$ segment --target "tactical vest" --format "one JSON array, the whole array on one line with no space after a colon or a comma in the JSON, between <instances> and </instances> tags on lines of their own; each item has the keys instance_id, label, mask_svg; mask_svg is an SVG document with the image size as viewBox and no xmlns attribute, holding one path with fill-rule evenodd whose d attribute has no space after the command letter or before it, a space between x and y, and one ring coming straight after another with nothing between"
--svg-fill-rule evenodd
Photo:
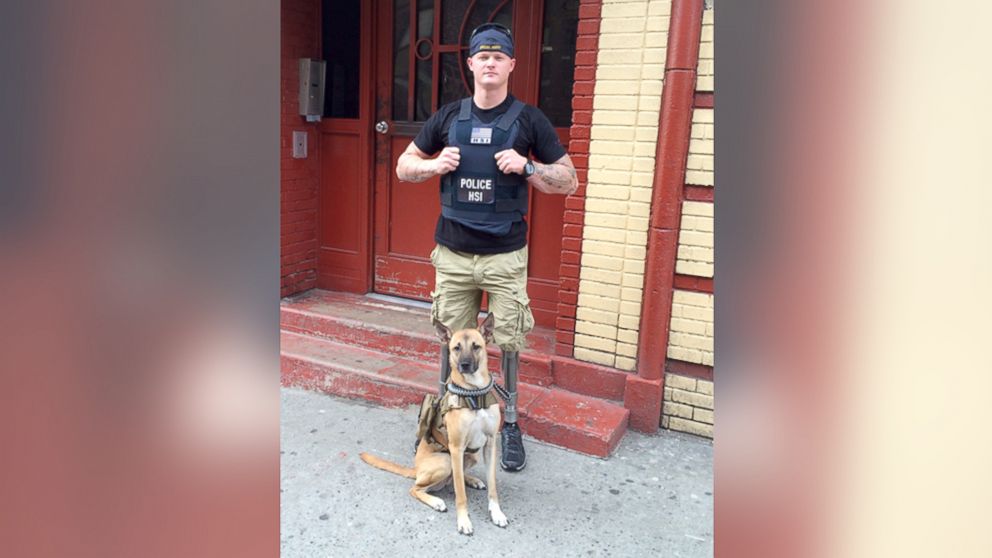
<instances>
[{"instance_id":1,"label":"tactical vest","mask_svg":"<svg viewBox=\"0 0 992 558\"><path fill-rule=\"evenodd\" d=\"M490 123L483 123L472 111L472 98L466 98L461 101L459 114L449 127L448 146L459 147L460 159L458 168L442 177L440 198L442 215L471 227L490 231L502 228L507 231L512 223L523 219L528 207L528 191L526 180L522 175L514 173L506 174L499 170L495 157L496 153L512 147L520 128L518 118L525 105L516 99L507 111Z\"/></svg>"},{"instance_id":2,"label":"tactical vest","mask_svg":"<svg viewBox=\"0 0 992 558\"><path fill-rule=\"evenodd\" d=\"M420 440L426 436L429 443L433 444L435 451L448 451L448 441L444 417L452 408L460 408L485 409L499 402L492 390L483 395L475 397L462 397L449 394L439 397L433 394L429 394L424 397L419 414L418 423L417 439ZM475 453L479 448L471 450L465 450L469 453Z\"/></svg>"}]
</instances>

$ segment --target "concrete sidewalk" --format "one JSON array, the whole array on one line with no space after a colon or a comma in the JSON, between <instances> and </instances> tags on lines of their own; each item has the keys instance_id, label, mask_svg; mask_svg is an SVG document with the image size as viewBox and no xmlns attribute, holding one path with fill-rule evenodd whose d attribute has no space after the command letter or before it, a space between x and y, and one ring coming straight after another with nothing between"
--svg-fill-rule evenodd
<instances>
[{"instance_id":1,"label":"concrete sidewalk","mask_svg":"<svg viewBox=\"0 0 992 558\"><path fill-rule=\"evenodd\" d=\"M528 460L526 470L516 474L497 472L501 507L511 523L504 530L489 521L485 491L468 490L469 512L476 532L470 537L456 533L453 490L449 485L436 493L450 508L445 514L434 511L407 494L413 481L370 467L358 458L358 452L367 451L405 465L412 464L417 408L390 409L295 389L283 389L281 417L281 555L285 557L416 556L468 556L467 552L481 552L480 556L711 556L713 551L712 442L689 435L666 431L650 436L629 432L611 458L605 461L527 439ZM472 469L483 477L483 463Z\"/></svg>"}]
</instances>

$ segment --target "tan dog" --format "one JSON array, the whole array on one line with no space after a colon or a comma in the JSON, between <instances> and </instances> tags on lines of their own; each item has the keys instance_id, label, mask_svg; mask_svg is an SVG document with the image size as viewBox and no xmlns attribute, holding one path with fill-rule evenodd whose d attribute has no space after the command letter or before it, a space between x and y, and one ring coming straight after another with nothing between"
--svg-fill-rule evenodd
<instances>
[{"instance_id":1,"label":"tan dog","mask_svg":"<svg viewBox=\"0 0 992 558\"><path fill-rule=\"evenodd\" d=\"M405 467L365 453L360 454L361 459L372 466L416 480L409 494L434 509L443 512L447 510L444 500L427 493L447 484L449 479L453 479L456 498L457 526L459 533L472 535L473 527L467 511L466 485L480 490L486 488L486 483L464 472L478 461L478 450L485 448L488 471L488 494L491 519L498 527L505 527L508 522L500 507L496 489L497 435L501 421L500 406L495 402L483 408L475 409L450 389L444 396L451 408L443 416L447 440L447 451L424 436L420 441L416 452L414 468ZM493 384L487 365L486 341L493 340L493 315L489 314L480 328L459 330L453 333L441 323L435 321L435 328L442 340L448 344L451 372L448 385L455 384L455 389L480 390Z\"/></svg>"}]
</instances>

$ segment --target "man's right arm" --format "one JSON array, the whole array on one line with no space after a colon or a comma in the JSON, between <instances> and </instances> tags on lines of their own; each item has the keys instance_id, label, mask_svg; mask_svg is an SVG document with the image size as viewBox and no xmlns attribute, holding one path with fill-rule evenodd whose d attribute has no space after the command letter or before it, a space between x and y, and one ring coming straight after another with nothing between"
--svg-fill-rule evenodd
<instances>
[{"instance_id":1,"label":"man's right arm","mask_svg":"<svg viewBox=\"0 0 992 558\"><path fill-rule=\"evenodd\" d=\"M445 147L436 158L430 159L428 154L422 151L412 141L398 160L396 170L397 177L402 181L413 182L422 182L434 176L446 174L457 168L460 158L459 149L455 147Z\"/></svg>"}]
</instances>

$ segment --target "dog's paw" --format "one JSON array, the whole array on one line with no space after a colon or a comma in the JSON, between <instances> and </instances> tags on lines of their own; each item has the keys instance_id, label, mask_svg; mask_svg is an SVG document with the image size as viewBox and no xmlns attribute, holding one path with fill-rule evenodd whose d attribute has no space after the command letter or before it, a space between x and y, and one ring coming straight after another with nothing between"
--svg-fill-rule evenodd
<instances>
[{"instance_id":1,"label":"dog's paw","mask_svg":"<svg viewBox=\"0 0 992 558\"><path fill-rule=\"evenodd\" d=\"M431 505L432 508L439 512L446 512L447 508L445 503L439 499L438 501Z\"/></svg>"},{"instance_id":2,"label":"dog's paw","mask_svg":"<svg viewBox=\"0 0 992 558\"><path fill-rule=\"evenodd\" d=\"M508 520L498 505L493 502L490 502L489 510L493 523L498 526L504 528L508 525Z\"/></svg>"},{"instance_id":3,"label":"dog's paw","mask_svg":"<svg viewBox=\"0 0 992 558\"><path fill-rule=\"evenodd\" d=\"M473 527L471 521L467 517L463 519L459 517L457 524L459 534L469 535L473 535Z\"/></svg>"},{"instance_id":4,"label":"dog's paw","mask_svg":"<svg viewBox=\"0 0 992 558\"><path fill-rule=\"evenodd\" d=\"M466 478L466 486L475 489L480 490L484 490L487 488L485 483L479 479L473 478Z\"/></svg>"}]
</instances>

